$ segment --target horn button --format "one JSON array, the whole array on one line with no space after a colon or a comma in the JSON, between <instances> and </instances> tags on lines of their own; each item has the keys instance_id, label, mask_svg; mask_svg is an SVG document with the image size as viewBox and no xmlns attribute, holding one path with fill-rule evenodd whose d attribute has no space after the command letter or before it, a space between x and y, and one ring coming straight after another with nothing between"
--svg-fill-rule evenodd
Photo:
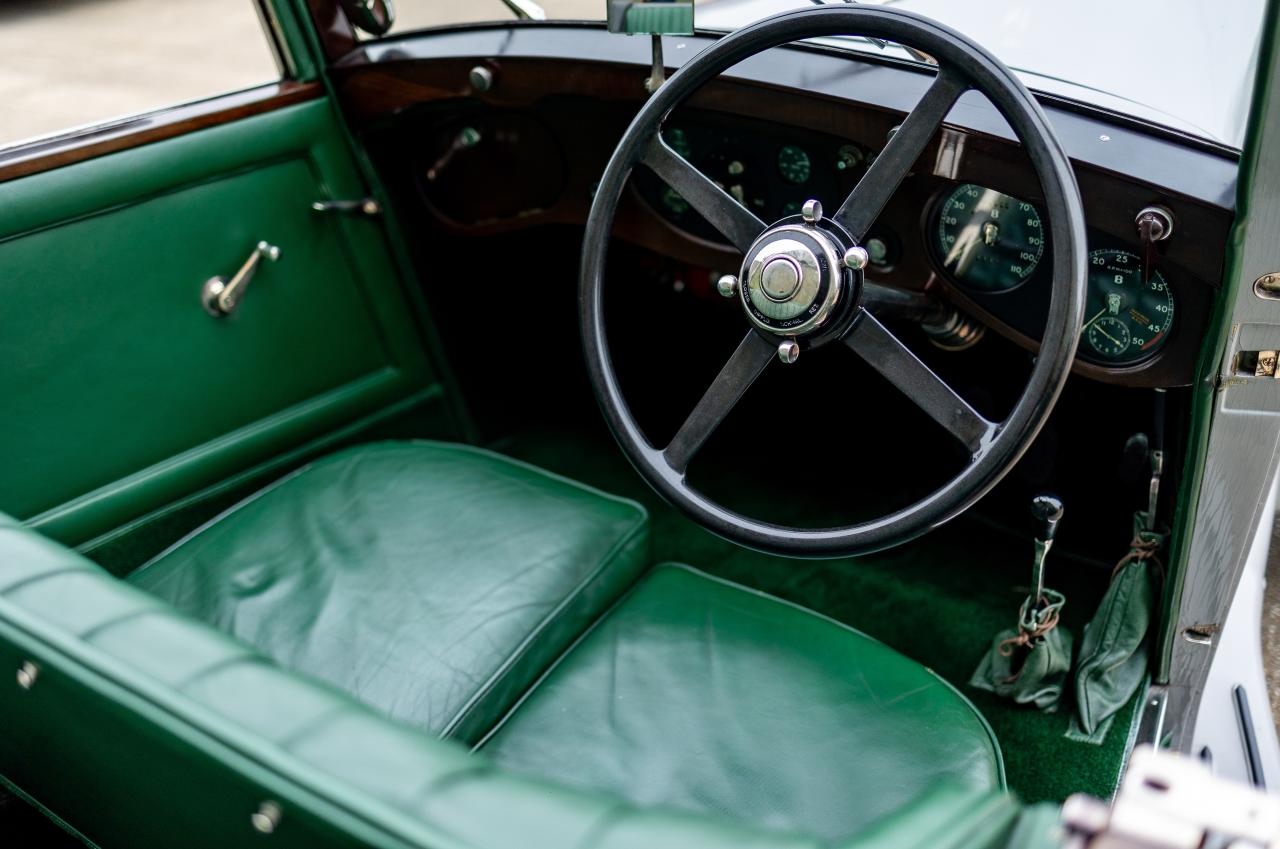
<instances>
[{"instance_id":1,"label":"horn button","mask_svg":"<svg viewBox=\"0 0 1280 849\"><path fill-rule=\"evenodd\" d=\"M760 328L779 335L794 336L820 328L841 300L846 271L839 259L838 248L830 237L817 227L787 224L773 228L762 235L747 253L741 276L747 285L741 287L742 302L751 321Z\"/></svg>"}]
</instances>

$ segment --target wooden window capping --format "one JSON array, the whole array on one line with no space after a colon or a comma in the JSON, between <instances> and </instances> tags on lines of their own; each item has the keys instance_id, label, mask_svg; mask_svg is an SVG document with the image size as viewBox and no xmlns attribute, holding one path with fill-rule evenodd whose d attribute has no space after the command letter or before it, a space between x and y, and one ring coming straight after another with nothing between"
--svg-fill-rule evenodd
<instances>
[{"instance_id":1,"label":"wooden window capping","mask_svg":"<svg viewBox=\"0 0 1280 849\"><path fill-rule=\"evenodd\" d=\"M244 118L323 96L323 86L317 82L283 81L120 120L0 150L0 182L49 170L104 155Z\"/></svg>"}]
</instances>

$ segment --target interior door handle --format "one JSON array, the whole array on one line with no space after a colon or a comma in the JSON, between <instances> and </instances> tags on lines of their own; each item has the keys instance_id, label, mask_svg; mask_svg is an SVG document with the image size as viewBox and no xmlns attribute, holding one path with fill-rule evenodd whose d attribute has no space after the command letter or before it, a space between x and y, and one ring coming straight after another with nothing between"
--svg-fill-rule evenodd
<instances>
[{"instance_id":1,"label":"interior door handle","mask_svg":"<svg viewBox=\"0 0 1280 849\"><path fill-rule=\"evenodd\" d=\"M222 276L216 276L209 279L204 283L201 292L201 302L207 312L215 317L223 317L231 314L237 307L260 262L264 258L274 262L280 257L280 248L261 240L245 262L230 280Z\"/></svg>"},{"instance_id":2,"label":"interior door handle","mask_svg":"<svg viewBox=\"0 0 1280 849\"><path fill-rule=\"evenodd\" d=\"M375 198L369 197L353 200L326 200L316 201L311 204L312 210L317 212L334 213L353 215L378 216L381 212L381 206Z\"/></svg>"}]
</instances>

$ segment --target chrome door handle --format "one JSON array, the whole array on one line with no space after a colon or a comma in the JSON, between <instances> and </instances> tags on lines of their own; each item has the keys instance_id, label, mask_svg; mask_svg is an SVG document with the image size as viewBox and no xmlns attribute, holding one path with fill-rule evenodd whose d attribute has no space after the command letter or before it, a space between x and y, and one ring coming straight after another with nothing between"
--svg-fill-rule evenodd
<instances>
[{"instance_id":1,"label":"chrome door handle","mask_svg":"<svg viewBox=\"0 0 1280 849\"><path fill-rule=\"evenodd\" d=\"M261 260L265 258L271 261L276 261L281 253L279 248L264 241L260 241L246 261L230 280L222 276L216 276L209 279L204 283L201 292L201 302L207 312L215 317L223 317L231 314L238 305Z\"/></svg>"},{"instance_id":2,"label":"chrome door handle","mask_svg":"<svg viewBox=\"0 0 1280 849\"><path fill-rule=\"evenodd\" d=\"M312 210L317 212L336 213L350 215L361 214L367 216L378 216L381 212L381 204L374 198L369 197L353 200L326 200L316 201L311 204Z\"/></svg>"}]
</instances>

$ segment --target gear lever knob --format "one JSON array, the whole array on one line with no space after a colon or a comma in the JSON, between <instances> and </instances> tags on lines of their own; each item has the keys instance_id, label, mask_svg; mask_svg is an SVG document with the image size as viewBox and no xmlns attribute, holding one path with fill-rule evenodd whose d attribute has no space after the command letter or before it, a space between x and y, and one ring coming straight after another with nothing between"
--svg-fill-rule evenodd
<instances>
[{"instance_id":1,"label":"gear lever knob","mask_svg":"<svg viewBox=\"0 0 1280 849\"><path fill-rule=\"evenodd\" d=\"M1031 509L1033 517L1038 523L1037 539L1048 542L1053 539L1064 512L1063 502L1056 496L1049 494L1042 494L1033 498Z\"/></svg>"}]
</instances>

